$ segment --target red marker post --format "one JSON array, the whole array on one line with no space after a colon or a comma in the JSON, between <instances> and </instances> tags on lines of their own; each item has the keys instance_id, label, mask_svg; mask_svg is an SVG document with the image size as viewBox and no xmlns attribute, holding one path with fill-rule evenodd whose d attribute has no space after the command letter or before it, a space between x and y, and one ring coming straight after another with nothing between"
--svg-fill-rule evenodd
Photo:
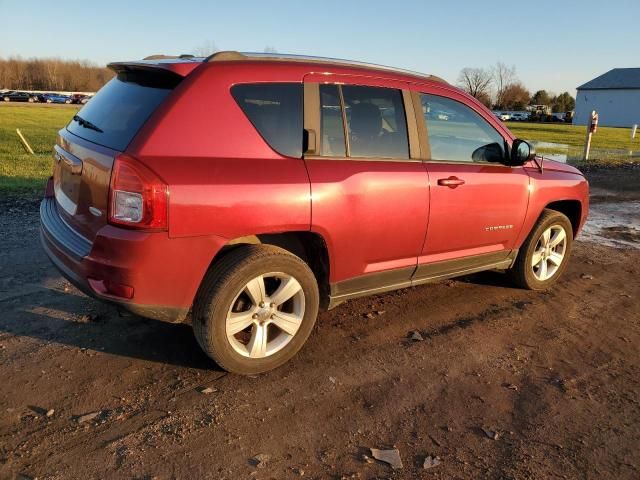
<instances>
[{"instance_id":1,"label":"red marker post","mask_svg":"<svg viewBox=\"0 0 640 480\"><path fill-rule=\"evenodd\" d=\"M587 128L587 134L585 142L585 147L583 157L584 161L588 160L590 150L592 135L597 132L598 120L598 114L594 109L591 113L589 125L588 123Z\"/></svg>"}]
</instances>

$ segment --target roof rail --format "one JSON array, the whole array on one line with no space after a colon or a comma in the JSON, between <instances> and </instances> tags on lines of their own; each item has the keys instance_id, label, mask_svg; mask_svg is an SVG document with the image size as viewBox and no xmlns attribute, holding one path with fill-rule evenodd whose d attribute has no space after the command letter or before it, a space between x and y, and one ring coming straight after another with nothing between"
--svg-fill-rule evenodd
<instances>
[{"instance_id":1,"label":"roof rail","mask_svg":"<svg viewBox=\"0 0 640 480\"><path fill-rule=\"evenodd\" d=\"M448 83L439 77L414 71L370 63L357 61L325 57L309 56L290 54L251 52L225 51L219 51L205 58L203 62L231 61L254 60L281 61L291 61L308 63L329 64L333 64L358 67L386 71L394 73L398 73L445 83Z\"/></svg>"},{"instance_id":2,"label":"roof rail","mask_svg":"<svg viewBox=\"0 0 640 480\"><path fill-rule=\"evenodd\" d=\"M190 54L170 55L160 54L156 54L145 57L141 60L147 61L158 60L175 60L179 59L196 60L200 60L203 58Z\"/></svg>"}]
</instances>

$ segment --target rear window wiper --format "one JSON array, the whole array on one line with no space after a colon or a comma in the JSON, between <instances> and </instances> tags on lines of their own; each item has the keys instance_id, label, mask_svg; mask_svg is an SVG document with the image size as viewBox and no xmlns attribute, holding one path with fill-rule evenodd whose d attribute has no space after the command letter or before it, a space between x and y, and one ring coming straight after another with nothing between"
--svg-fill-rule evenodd
<instances>
[{"instance_id":1,"label":"rear window wiper","mask_svg":"<svg viewBox=\"0 0 640 480\"><path fill-rule=\"evenodd\" d=\"M91 129L100 133L103 133L103 130L98 127L94 124L89 121L84 119L78 115L74 115L73 120L77 122L83 127Z\"/></svg>"}]
</instances>

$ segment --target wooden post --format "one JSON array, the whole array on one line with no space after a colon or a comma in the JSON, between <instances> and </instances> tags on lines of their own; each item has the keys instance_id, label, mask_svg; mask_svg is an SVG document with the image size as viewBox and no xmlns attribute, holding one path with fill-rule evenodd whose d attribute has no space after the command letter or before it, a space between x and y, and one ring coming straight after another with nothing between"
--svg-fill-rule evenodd
<instances>
[{"instance_id":1,"label":"wooden post","mask_svg":"<svg viewBox=\"0 0 640 480\"><path fill-rule=\"evenodd\" d=\"M594 109L591 113L588 125L587 126L587 136L586 136L584 152L583 157L583 161L587 161L589 157L591 142L593 133L597 132L598 118L598 114Z\"/></svg>"},{"instance_id":2,"label":"wooden post","mask_svg":"<svg viewBox=\"0 0 640 480\"><path fill-rule=\"evenodd\" d=\"M30 146L21 132L20 129L16 129L16 131L21 141L22 142L26 149L31 155L35 155L34 152Z\"/></svg>"}]
</instances>

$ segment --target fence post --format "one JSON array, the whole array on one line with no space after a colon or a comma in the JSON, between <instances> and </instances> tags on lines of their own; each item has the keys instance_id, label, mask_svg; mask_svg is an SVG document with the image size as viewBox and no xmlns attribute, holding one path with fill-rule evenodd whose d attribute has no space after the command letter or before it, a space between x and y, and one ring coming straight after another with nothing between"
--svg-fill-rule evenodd
<instances>
[{"instance_id":1,"label":"fence post","mask_svg":"<svg viewBox=\"0 0 640 480\"><path fill-rule=\"evenodd\" d=\"M583 157L583 161L587 161L589 157L590 148L591 144L592 136L597 130L598 122L598 113L594 110L591 112L589 124L587 126L587 136L586 136L584 152Z\"/></svg>"},{"instance_id":2,"label":"fence post","mask_svg":"<svg viewBox=\"0 0 640 480\"><path fill-rule=\"evenodd\" d=\"M21 141L27 150L31 155L34 155L34 152L30 146L21 132L20 129L16 129L16 131Z\"/></svg>"}]
</instances>

